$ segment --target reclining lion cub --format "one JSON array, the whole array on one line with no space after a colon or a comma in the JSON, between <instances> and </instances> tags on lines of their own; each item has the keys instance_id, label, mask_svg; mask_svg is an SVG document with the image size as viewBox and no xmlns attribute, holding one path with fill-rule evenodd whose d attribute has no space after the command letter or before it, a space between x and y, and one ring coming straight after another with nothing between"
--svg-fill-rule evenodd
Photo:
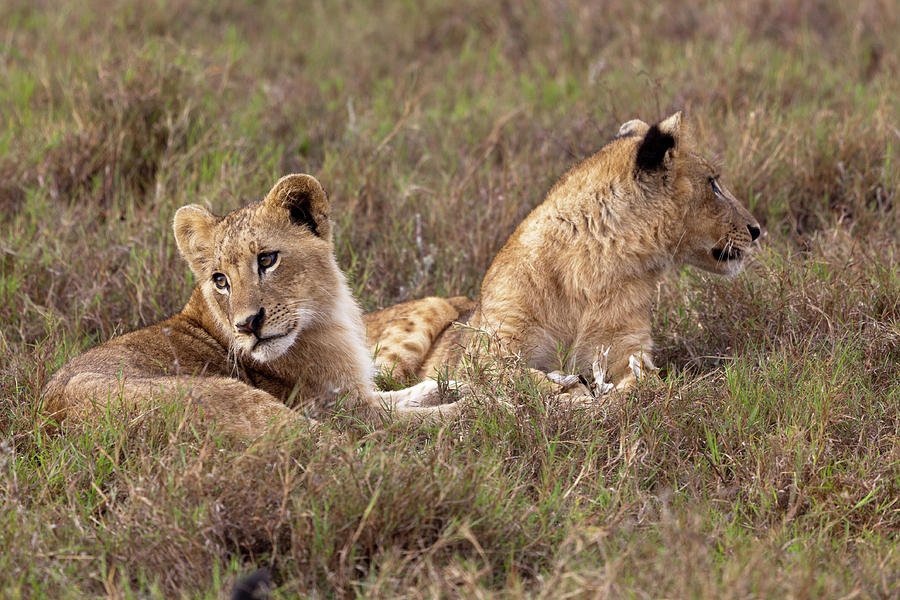
<instances>
[{"instance_id":1,"label":"reclining lion cub","mask_svg":"<svg viewBox=\"0 0 900 600\"><path fill-rule=\"evenodd\" d=\"M374 392L374 365L365 344L361 313L334 258L328 200L320 183L310 175L289 175L279 180L264 199L219 218L197 204L178 209L174 221L174 233L179 250L200 282L181 312L164 321L111 340L69 361L44 387L44 411L54 422L74 413L84 417L114 401L152 405L152 399L186 393L227 432L239 436L255 436L275 421L304 419L291 405L321 413L342 400L344 408L366 421L378 423L388 407L395 416L435 417L455 415L456 405L430 406L438 397L434 380L398 392Z\"/></svg>"},{"instance_id":2,"label":"reclining lion cub","mask_svg":"<svg viewBox=\"0 0 900 600\"><path fill-rule=\"evenodd\" d=\"M424 298L365 315L369 346L378 349L377 364L400 379L425 377L443 365L455 363L467 343L471 351L485 346L472 340L471 330L449 326L455 320L486 332L504 354L520 354L532 368L547 372L562 368L570 373L595 376L595 393L630 387L645 371L652 369L651 310L659 281L670 267L687 264L718 274L736 274L761 231L756 220L721 183L717 169L697 152L686 132L679 112L652 126L635 119L622 125L617 136L599 151L570 170L553 186L545 200L524 219L492 262L483 281L477 305L463 298ZM572 386L579 378L552 375L551 380Z\"/></svg>"}]
</instances>

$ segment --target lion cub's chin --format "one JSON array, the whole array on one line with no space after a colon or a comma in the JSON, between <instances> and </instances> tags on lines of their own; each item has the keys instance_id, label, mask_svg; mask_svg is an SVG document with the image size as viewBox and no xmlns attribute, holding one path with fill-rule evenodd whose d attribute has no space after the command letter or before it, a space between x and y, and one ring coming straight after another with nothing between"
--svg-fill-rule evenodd
<instances>
[{"instance_id":1,"label":"lion cub's chin","mask_svg":"<svg viewBox=\"0 0 900 600\"><path fill-rule=\"evenodd\" d=\"M738 250L733 250L734 256L729 258L724 258L720 255L716 257L711 251L706 251L701 254L695 254L685 257L684 264L693 266L707 272L727 278L733 277L740 273L744 267L751 252L749 249L740 249Z\"/></svg>"},{"instance_id":2,"label":"lion cub's chin","mask_svg":"<svg viewBox=\"0 0 900 600\"><path fill-rule=\"evenodd\" d=\"M725 266L727 267L724 275L727 279L735 276L739 274L743 269L745 264L745 258L741 258L740 260L731 261Z\"/></svg>"},{"instance_id":3,"label":"lion cub's chin","mask_svg":"<svg viewBox=\"0 0 900 600\"><path fill-rule=\"evenodd\" d=\"M718 259L715 262L715 269L711 271L727 278L734 277L742 271L746 263L750 251L747 249L742 249L734 251L735 255L734 258L724 260Z\"/></svg>"},{"instance_id":4,"label":"lion cub's chin","mask_svg":"<svg viewBox=\"0 0 900 600\"><path fill-rule=\"evenodd\" d=\"M738 259L713 263L701 266L702 269L713 274L729 279L739 274L745 266L745 258L743 257Z\"/></svg>"},{"instance_id":5,"label":"lion cub's chin","mask_svg":"<svg viewBox=\"0 0 900 600\"><path fill-rule=\"evenodd\" d=\"M260 340L256 340L244 347L244 350L251 358L260 363L270 362L284 355L291 347L294 343L300 330L300 326L282 335L264 338Z\"/></svg>"}]
</instances>

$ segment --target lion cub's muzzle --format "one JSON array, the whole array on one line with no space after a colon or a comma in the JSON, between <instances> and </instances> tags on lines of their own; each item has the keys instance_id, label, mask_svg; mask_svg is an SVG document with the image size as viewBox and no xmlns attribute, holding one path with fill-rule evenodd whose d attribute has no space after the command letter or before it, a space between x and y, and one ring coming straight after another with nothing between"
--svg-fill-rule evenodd
<instances>
[{"instance_id":1,"label":"lion cub's muzzle","mask_svg":"<svg viewBox=\"0 0 900 600\"><path fill-rule=\"evenodd\" d=\"M733 247L730 244L721 249L714 247L711 251L713 258L718 262L726 262L742 259L743 253L741 249Z\"/></svg>"},{"instance_id":2,"label":"lion cub's muzzle","mask_svg":"<svg viewBox=\"0 0 900 600\"><path fill-rule=\"evenodd\" d=\"M280 355L289 348L296 336L296 330L281 331L279 326L277 305L273 316L267 315L265 308L260 308L255 314L251 314L235 320L234 326L237 333L236 340L239 345L254 358L261 361L270 360Z\"/></svg>"},{"instance_id":3,"label":"lion cub's muzzle","mask_svg":"<svg viewBox=\"0 0 900 600\"><path fill-rule=\"evenodd\" d=\"M252 335L257 338L261 338L261 331L265 318L265 308L260 308L258 312L243 319L241 319L235 322L235 327L238 332Z\"/></svg>"},{"instance_id":4,"label":"lion cub's muzzle","mask_svg":"<svg viewBox=\"0 0 900 600\"><path fill-rule=\"evenodd\" d=\"M744 248L735 246L734 240L729 240L723 248L712 248L711 253L714 259L718 262L725 262L741 260L746 252ZM746 244L747 248L759 238L761 231L759 226L754 224L748 224L747 227L750 237L750 242Z\"/></svg>"}]
</instances>

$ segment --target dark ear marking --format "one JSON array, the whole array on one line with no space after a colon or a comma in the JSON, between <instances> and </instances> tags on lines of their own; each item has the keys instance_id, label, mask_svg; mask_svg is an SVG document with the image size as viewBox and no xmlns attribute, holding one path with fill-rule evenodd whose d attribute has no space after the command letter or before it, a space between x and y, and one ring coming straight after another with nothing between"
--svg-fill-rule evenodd
<instances>
[{"instance_id":1,"label":"dark ear marking","mask_svg":"<svg viewBox=\"0 0 900 600\"><path fill-rule=\"evenodd\" d=\"M307 226L314 235L321 237L316 220L313 217L311 211L311 202L309 196L302 198L291 198L288 205L291 221L296 225Z\"/></svg>"},{"instance_id":2,"label":"dark ear marking","mask_svg":"<svg viewBox=\"0 0 900 600\"><path fill-rule=\"evenodd\" d=\"M329 205L327 195L320 183L313 176L302 174L292 174L281 178L267 195L265 202L279 209L287 210L291 222L295 225L305 227L316 236L323 239L330 239L331 234L328 213Z\"/></svg>"},{"instance_id":3,"label":"dark ear marking","mask_svg":"<svg viewBox=\"0 0 900 600\"><path fill-rule=\"evenodd\" d=\"M637 152L636 165L638 169L646 171L653 171L661 169L666 152L675 146L675 138L670 134L662 132L657 125L653 125L647 132Z\"/></svg>"}]
</instances>

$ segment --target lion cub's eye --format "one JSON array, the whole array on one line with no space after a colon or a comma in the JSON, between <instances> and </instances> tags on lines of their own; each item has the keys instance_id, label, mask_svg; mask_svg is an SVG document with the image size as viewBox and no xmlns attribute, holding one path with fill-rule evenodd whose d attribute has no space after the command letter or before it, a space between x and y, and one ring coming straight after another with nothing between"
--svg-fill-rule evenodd
<instances>
[{"instance_id":1,"label":"lion cub's eye","mask_svg":"<svg viewBox=\"0 0 900 600\"><path fill-rule=\"evenodd\" d=\"M278 252L268 252L266 253L262 253L258 255L257 259L260 272L262 272L270 268L277 262Z\"/></svg>"},{"instance_id":2,"label":"lion cub's eye","mask_svg":"<svg viewBox=\"0 0 900 600\"><path fill-rule=\"evenodd\" d=\"M228 287L228 279L224 274L220 273L214 273L212 276L212 280L218 289L223 290Z\"/></svg>"},{"instance_id":3,"label":"lion cub's eye","mask_svg":"<svg viewBox=\"0 0 900 600\"><path fill-rule=\"evenodd\" d=\"M721 195L722 194L720 186L718 184L718 175L716 176L712 176L708 178L708 180L712 187L714 193Z\"/></svg>"}]
</instances>

